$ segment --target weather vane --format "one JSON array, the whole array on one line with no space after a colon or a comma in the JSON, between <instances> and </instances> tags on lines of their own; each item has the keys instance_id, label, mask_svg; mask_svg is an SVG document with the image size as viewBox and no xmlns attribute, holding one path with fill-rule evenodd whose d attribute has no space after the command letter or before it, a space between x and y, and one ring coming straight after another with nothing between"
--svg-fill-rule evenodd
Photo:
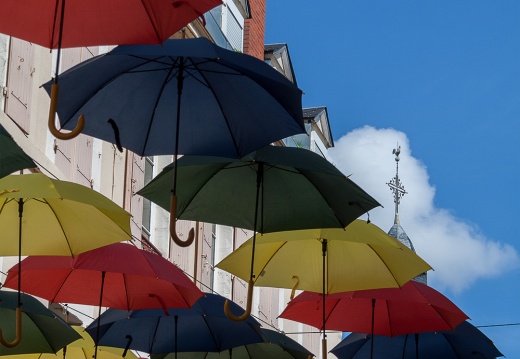
<instances>
[{"instance_id":1,"label":"weather vane","mask_svg":"<svg viewBox=\"0 0 520 359\"><path fill-rule=\"evenodd\" d=\"M395 209L395 224L398 224L399 222L398 206L399 206L401 198L407 193L404 188L399 178L398 170L399 162L400 146L398 145L396 146L398 147L391 152L395 155L396 167L396 175L387 184L390 188L393 193L394 197Z\"/></svg>"}]
</instances>

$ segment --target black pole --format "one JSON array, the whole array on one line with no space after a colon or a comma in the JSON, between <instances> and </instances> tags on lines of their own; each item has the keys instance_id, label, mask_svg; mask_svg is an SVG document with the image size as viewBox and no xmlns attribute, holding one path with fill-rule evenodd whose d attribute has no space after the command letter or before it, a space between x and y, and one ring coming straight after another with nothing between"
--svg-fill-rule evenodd
<instances>
[{"instance_id":1,"label":"black pole","mask_svg":"<svg viewBox=\"0 0 520 359\"><path fill-rule=\"evenodd\" d=\"M21 263L22 241L22 225L23 209L24 203L22 198L21 197L18 201L19 215L19 231L18 252L18 291L17 295L18 307L21 307L21 278L22 274L21 271L22 267Z\"/></svg>"},{"instance_id":2,"label":"black pole","mask_svg":"<svg viewBox=\"0 0 520 359\"><path fill-rule=\"evenodd\" d=\"M61 14L59 28L58 38L57 57L55 74L54 81L55 84L58 84L58 79L60 63L62 40L64 20L65 6L65 1L67 0L61 0L62 4L61 10ZM51 50L52 48L52 43L54 39L54 28L56 20L55 22L54 20L52 38L50 46ZM56 1L55 15L56 17L57 12L57 8L59 0Z\"/></svg>"},{"instance_id":3,"label":"black pole","mask_svg":"<svg viewBox=\"0 0 520 359\"><path fill-rule=\"evenodd\" d=\"M104 282L106 273L105 271L102 271L101 283L100 296L98 314L97 322L96 335L95 346L95 350L93 358L97 359L97 353L99 337L100 329L100 322L102 303L104 286Z\"/></svg>"},{"instance_id":4,"label":"black pole","mask_svg":"<svg viewBox=\"0 0 520 359\"><path fill-rule=\"evenodd\" d=\"M416 359L419 359L419 334L417 333L415 333L415 339L416 355Z\"/></svg>"},{"instance_id":5,"label":"black pole","mask_svg":"<svg viewBox=\"0 0 520 359\"><path fill-rule=\"evenodd\" d=\"M256 237L258 217L258 209L260 192L260 188L262 183L264 171L264 163L259 161L258 165L258 169L256 183L256 195L255 204L254 225L254 229L252 248L252 255L250 273L250 280L253 281L254 279L254 263L255 253Z\"/></svg>"},{"instance_id":6,"label":"black pole","mask_svg":"<svg viewBox=\"0 0 520 359\"><path fill-rule=\"evenodd\" d=\"M372 314L371 323L371 334L372 338L371 342L370 357L371 359L373 358L374 340L374 330L375 312L375 308L376 300L374 297L372 300L372 311L371 316Z\"/></svg>"},{"instance_id":7,"label":"black pole","mask_svg":"<svg viewBox=\"0 0 520 359\"><path fill-rule=\"evenodd\" d=\"M322 309L322 318L323 340L322 345L323 347L322 351L322 355L325 359L327 351L325 345L326 347L326 307L325 303L326 297L326 266L327 244L327 240L323 238L322 245L322 300L323 304Z\"/></svg>"},{"instance_id":8,"label":"black pole","mask_svg":"<svg viewBox=\"0 0 520 359\"><path fill-rule=\"evenodd\" d=\"M174 158L175 156L174 177L173 190L173 195L176 195L177 169L177 164L179 148L179 143L180 121L181 100L183 88L183 81L184 61L183 57L180 57L179 70L177 76L177 101L176 122L175 145Z\"/></svg>"}]
</instances>

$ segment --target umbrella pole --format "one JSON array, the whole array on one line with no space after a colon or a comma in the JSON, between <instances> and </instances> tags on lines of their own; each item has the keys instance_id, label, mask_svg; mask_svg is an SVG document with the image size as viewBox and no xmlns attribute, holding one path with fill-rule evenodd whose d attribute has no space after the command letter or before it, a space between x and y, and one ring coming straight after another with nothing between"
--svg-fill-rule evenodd
<instances>
[{"instance_id":1,"label":"umbrella pole","mask_svg":"<svg viewBox=\"0 0 520 359\"><path fill-rule=\"evenodd\" d=\"M175 164L174 169L172 194L170 202L170 235L176 244L182 247L189 247L193 242L195 237L194 228L190 229L187 240L183 241L178 237L176 232L177 206L176 186L177 184L177 165L179 148L180 116L181 100L183 88L183 83L184 61L183 57L180 57L180 62L177 77L177 100L176 123L175 146L174 156Z\"/></svg>"},{"instance_id":2,"label":"umbrella pole","mask_svg":"<svg viewBox=\"0 0 520 359\"><path fill-rule=\"evenodd\" d=\"M21 269L22 267L21 262L22 240L22 229L23 207L24 203L22 198L18 199L19 215L19 230L18 253L18 286L17 297L16 320L16 325L15 338L12 342L8 342L4 339L2 330L0 328L0 344L8 348L12 348L18 345L21 341L22 329L21 289L21 275L22 277Z\"/></svg>"},{"instance_id":3,"label":"umbrella pole","mask_svg":"<svg viewBox=\"0 0 520 359\"><path fill-rule=\"evenodd\" d=\"M322 342L322 358L325 359L327 358L327 349L326 328L326 309L325 305L326 295L326 274L325 276L326 268L327 242L325 238L322 243L322 303L323 301L322 312L323 333Z\"/></svg>"},{"instance_id":4,"label":"umbrella pole","mask_svg":"<svg viewBox=\"0 0 520 359\"><path fill-rule=\"evenodd\" d=\"M254 261L255 255L256 237L257 231L258 213L258 209L260 194L260 189L263 181L264 167L264 162L258 162L258 167L256 183L256 196L255 203L254 226L254 231L252 245L252 253L250 273L250 279L248 283L248 292L245 312L241 315L237 316L232 313L230 309L228 300L225 301L224 306L224 312L228 318L234 321L242 321L246 319L251 313L252 301L254 282ZM263 212L262 215L263 218Z\"/></svg>"},{"instance_id":5,"label":"umbrella pole","mask_svg":"<svg viewBox=\"0 0 520 359\"><path fill-rule=\"evenodd\" d=\"M415 333L415 341L416 355L416 359L419 359L419 334L417 333Z\"/></svg>"},{"instance_id":6,"label":"umbrella pole","mask_svg":"<svg viewBox=\"0 0 520 359\"><path fill-rule=\"evenodd\" d=\"M371 336L372 336L370 352L370 358L372 359L373 357L374 339L374 326L375 312L375 308L376 300L374 297L372 300L372 311L371 316L372 314L371 323Z\"/></svg>"},{"instance_id":7,"label":"umbrella pole","mask_svg":"<svg viewBox=\"0 0 520 359\"><path fill-rule=\"evenodd\" d=\"M99 306L97 322L96 335L95 346L94 359L97 359L98 343L99 339L100 327L100 321L102 304L103 292L104 288L104 284L106 272L102 271L101 287L100 294Z\"/></svg>"},{"instance_id":8,"label":"umbrella pole","mask_svg":"<svg viewBox=\"0 0 520 359\"><path fill-rule=\"evenodd\" d=\"M65 8L65 0L61 0L60 20L58 38L57 57L54 81L51 88L51 96L49 112L48 127L52 135L61 140L68 140L78 136L84 128L84 116L80 115L76 128L68 133L62 133L56 128L55 121L56 109L58 101L58 97L59 89L58 80L61 56L62 39ZM53 38L51 41L50 47L52 48L52 43L54 39L54 35L56 23L56 18L58 11L58 5L59 1L56 1L55 16L53 26Z\"/></svg>"}]
</instances>

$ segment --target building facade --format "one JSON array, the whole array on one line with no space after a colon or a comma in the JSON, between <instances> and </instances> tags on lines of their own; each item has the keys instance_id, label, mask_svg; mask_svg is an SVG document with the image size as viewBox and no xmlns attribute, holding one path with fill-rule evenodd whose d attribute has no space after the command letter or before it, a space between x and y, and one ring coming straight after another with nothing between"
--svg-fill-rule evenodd
<instances>
[{"instance_id":1,"label":"building facade","mask_svg":"<svg viewBox=\"0 0 520 359\"><path fill-rule=\"evenodd\" d=\"M173 160L172 156L142 157L126 150L120 153L114 145L86 135L80 135L72 140L64 141L54 138L47 129L49 97L40 86L53 77L57 56L56 52L31 43L0 34L0 84L3 94L0 98L0 123L39 167L32 172L39 171L53 178L76 182L100 192L132 214L131 225L133 242L144 249L158 253L178 266L199 285L201 290L225 296L243 306L247 292L247 283L215 268L215 264L252 236L252 231L201 222L180 221L177 227L181 238L187 234L190 228L195 228L196 238L194 244L187 248L178 247L169 238L169 213L135 194L139 190ZM224 48L245 53L266 61L296 84L296 79L286 44L264 45L266 0L225 0L222 5L205 14L203 18L191 23L172 37L180 38L207 37ZM255 287L252 313L265 327L285 332L320 357L321 339L316 328L276 318L289 301L290 290ZM326 156L326 150L334 145L325 106L303 110L307 133L294 138L284 139L274 145L303 147ZM111 50L109 46L63 49L60 65L60 72L88 59ZM96 315L97 308L70 305L76 315L86 324ZM16 262L10 258L1 258L1 265L3 274ZM328 337L330 349L341 339L341 333L331 333Z\"/></svg>"}]
</instances>

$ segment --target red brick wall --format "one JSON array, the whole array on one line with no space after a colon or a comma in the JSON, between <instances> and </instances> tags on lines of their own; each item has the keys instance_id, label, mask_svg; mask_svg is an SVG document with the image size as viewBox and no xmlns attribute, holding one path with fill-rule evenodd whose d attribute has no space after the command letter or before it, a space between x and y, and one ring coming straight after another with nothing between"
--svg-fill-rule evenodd
<instances>
[{"instance_id":1,"label":"red brick wall","mask_svg":"<svg viewBox=\"0 0 520 359\"><path fill-rule=\"evenodd\" d=\"M251 18L245 20L244 33L244 53L251 55L263 61L264 59L264 50L265 28L266 4L266 0L250 0L249 4L250 6Z\"/></svg>"}]
</instances>

